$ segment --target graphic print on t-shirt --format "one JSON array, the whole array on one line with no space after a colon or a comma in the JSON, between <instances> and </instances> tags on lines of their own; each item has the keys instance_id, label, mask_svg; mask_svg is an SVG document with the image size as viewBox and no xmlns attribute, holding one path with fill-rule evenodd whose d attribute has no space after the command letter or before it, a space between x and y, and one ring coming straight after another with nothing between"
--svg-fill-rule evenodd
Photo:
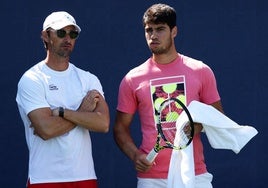
<instances>
[{"instance_id":1,"label":"graphic print on t-shirt","mask_svg":"<svg viewBox=\"0 0 268 188\"><path fill-rule=\"evenodd\" d=\"M168 77L150 80L150 87L152 103L154 111L154 115L155 127L157 129L156 125L157 123L157 114L160 106L163 101L169 98L176 98L178 99L186 105L186 94L185 89L186 91L185 82L185 77L183 76L177 76L173 77ZM165 119L161 119L161 123L163 131L165 130L169 130L174 129L174 133L176 128L177 127L169 127L170 123L165 123ZM173 112L174 108L178 108L174 110L177 111L179 115L182 111L182 107L178 106L172 107ZM168 114L171 111L167 108L164 112Z\"/></svg>"}]
</instances>

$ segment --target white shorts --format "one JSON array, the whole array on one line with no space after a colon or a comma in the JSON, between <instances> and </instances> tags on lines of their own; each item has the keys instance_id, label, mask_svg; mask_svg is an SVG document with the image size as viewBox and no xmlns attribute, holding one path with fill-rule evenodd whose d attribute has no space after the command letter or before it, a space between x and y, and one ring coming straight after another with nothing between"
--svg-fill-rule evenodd
<instances>
[{"instance_id":1,"label":"white shorts","mask_svg":"<svg viewBox=\"0 0 268 188\"><path fill-rule=\"evenodd\" d=\"M137 188L167 188L167 179L162 179L144 178L138 178L137 184ZM213 188L212 184L211 183L213 178L212 174L208 173L203 173L205 174L202 174L195 176L195 187L193 188Z\"/></svg>"}]
</instances>

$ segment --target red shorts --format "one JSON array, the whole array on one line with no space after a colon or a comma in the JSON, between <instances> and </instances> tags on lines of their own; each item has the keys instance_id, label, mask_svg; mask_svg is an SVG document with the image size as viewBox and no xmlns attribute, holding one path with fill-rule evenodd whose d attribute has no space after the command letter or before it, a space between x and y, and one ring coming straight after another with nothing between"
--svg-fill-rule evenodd
<instances>
[{"instance_id":1,"label":"red shorts","mask_svg":"<svg viewBox=\"0 0 268 188\"><path fill-rule=\"evenodd\" d=\"M97 188L97 180L88 180L72 182L67 182L49 183L45 183L31 184L29 179L27 183L27 188Z\"/></svg>"}]
</instances>

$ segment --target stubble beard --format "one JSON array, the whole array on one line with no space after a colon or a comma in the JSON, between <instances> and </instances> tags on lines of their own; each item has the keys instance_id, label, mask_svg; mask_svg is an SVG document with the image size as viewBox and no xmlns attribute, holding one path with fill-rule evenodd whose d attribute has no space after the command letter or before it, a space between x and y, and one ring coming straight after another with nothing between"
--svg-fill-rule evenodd
<instances>
[{"instance_id":1,"label":"stubble beard","mask_svg":"<svg viewBox=\"0 0 268 188\"><path fill-rule=\"evenodd\" d=\"M58 56L63 57L65 58L70 56L71 52L70 50L66 51L62 50L59 50L57 53Z\"/></svg>"},{"instance_id":2,"label":"stubble beard","mask_svg":"<svg viewBox=\"0 0 268 188\"><path fill-rule=\"evenodd\" d=\"M150 47L151 52L156 55L160 55L168 53L170 51L172 44L171 40L170 38L166 46L158 48L153 48L155 49L151 48Z\"/></svg>"},{"instance_id":3,"label":"stubble beard","mask_svg":"<svg viewBox=\"0 0 268 188\"><path fill-rule=\"evenodd\" d=\"M67 49L69 50L59 49L54 48L53 50L55 54L56 54L60 57L66 58L71 56L70 55L72 51L72 50Z\"/></svg>"}]
</instances>

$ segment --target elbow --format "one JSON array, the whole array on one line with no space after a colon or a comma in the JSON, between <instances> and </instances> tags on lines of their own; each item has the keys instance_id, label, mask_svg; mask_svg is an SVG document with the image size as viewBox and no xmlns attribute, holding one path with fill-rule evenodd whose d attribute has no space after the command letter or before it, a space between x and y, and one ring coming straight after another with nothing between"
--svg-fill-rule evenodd
<instances>
[{"instance_id":1,"label":"elbow","mask_svg":"<svg viewBox=\"0 0 268 188\"><path fill-rule=\"evenodd\" d=\"M109 127L108 127L102 131L104 132L102 133L108 133L109 131Z\"/></svg>"},{"instance_id":2,"label":"elbow","mask_svg":"<svg viewBox=\"0 0 268 188\"><path fill-rule=\"evenodd\" d=\"M110 122L110 118L109 114L107 115L102 114L98 113L99 117L100 117L100 121L99 122L101 126L100 127L102 128L99 128L98 132L104 133L108 133L109 131Z\"/></svg>"},{"instance_id":3,"label":"elbow","mask_svg":"<svg viewBox=\"0 0 268 188\"><path fill-rule=\"evenodd\" d=\"M50 139L52 137L44 136L39 136L45 141L46 141Z\"/></svg>"},{"instance_id":4,"label":"elbow","mask_svg":"<svg viewBox=\"0 0 268 188\"><path fill-rule=\"evenodd\" d=\"M107 120L103 123L103 127L102 132L104 133L108 133L109 131L109 127L110 123L109 119Z\"/></svg>"},{"instance_id":5,"label":"elbow","mask_svg":"<svg viewBox=\"0 0 268 188\"><path fill-rule=\"evenodd\" d=\"M46 141L47 140L48 140L55 137L55 135L48 133L44 133L40 135L41 138Z\"/></svg>"},{"instance_id":6,"label":"elbow","mask_svg":"<svg viewBox=\"0 0 268 188\"><path fill-rule=\"evenodd\" d=\"M53 136L47 132L37 132L34 134L38 136L45 141L50 139L54 137Z\"/></svg>"},{"instance_id":7,"label":"elbow","mask_svg":"<svg viewBox=\"0 0 268 188\"><path fill-rule=\"evenodd\" d=\"M50 139L56 136L55 134L56 133L49 129L44 129L41 127L37 128L39 129L34 129L34 134L38 136L42 139L45 140L45 141Z\"/></svg>"}]
</instances>

